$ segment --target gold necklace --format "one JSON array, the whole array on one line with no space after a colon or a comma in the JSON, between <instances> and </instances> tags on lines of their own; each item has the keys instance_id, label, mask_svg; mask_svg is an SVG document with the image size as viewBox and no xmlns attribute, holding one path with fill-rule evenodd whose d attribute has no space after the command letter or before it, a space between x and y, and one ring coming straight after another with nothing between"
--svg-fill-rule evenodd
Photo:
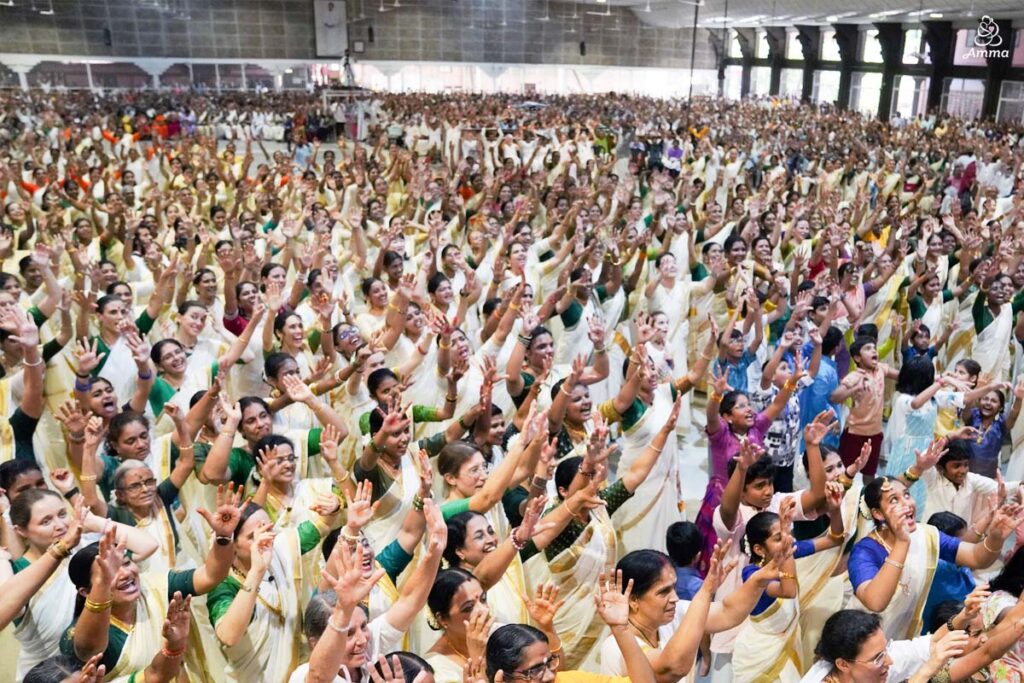
<instances>
[{"instance_id":1,"label":"gold necklace","mask_svg":"<svg viewBox=\"0 0 1024 683\"><path fill-rule=\"evenodd\" d=\"M887 554L891 554L892 550L890 546L886 543L877 529L876 529L871 532L871 536L873 536L883 548Z\"/></svg>"},{"instance_id":2,"label":"gold necklace","mask_svg":"<svg viewBox=\"0 0 1024 683\"><path fill-rule=\"evenodd\" d=\"M647 646L653 649L658 649L659 645L651 641L643 630L638 626L630 619L628 622L630 626L634 629ZM657 636L657 632L655 632L656 638Z\"/></svg>"},{"instance_id":3,"label":"gold necklace","mask_svg":"<svg viewBox=\"0 0 1024 683\"><path fill-rule=\"evenodd\" d=\"M468 654L464 654L456 647L451 639L448 639L447 642L448 647L464 662L468 662L469 658Z\"/></svg>"},{"instance_id":4,"label":"gold necklace","mask_svg":"<svg viewBox=\"0 0 1024 683\"><path fill-rule=\"evenodd\" d=\"M887 556L892 554L892 548L886 543L877 529L874 529L869 536L873 536L877 542L881 545L886 552ZM900 580L898 584L902 592L905 596L909 596L911 592L909 581L900 569Z\"/></svg>"},{"instance_id":5,"label":"gold necklace","mask_svg":"<svg viewBox=\"0 0 1024 683\"><path fill-rule=\"evenodd\" d=\"M256 600L260 603L270 612L275 615L282 624L286 621L282 608L283 595L278 594L277 603L272 605L264 598L257 587L256 596ZM240 584L244 585L247 575L232 565L231 570Z\"/></svg>"}]
</instances>

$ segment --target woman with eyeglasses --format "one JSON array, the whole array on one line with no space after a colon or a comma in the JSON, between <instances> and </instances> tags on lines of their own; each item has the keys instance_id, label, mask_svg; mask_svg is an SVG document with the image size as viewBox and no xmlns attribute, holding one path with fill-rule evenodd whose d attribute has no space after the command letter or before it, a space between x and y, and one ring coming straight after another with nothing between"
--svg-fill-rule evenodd
<instances>
[{"instance_id":1,"label":"woman with eyeglasses","mask_svg":"<svg viewBox=\"0 0 1024 683\"><path fill-rule=\"evenodd\" d=\"M102 433L102 421L94 416L87 425L80 481L84 502L94 514L111 519L119 523L139 528L154 539L159 545L159 551L147 560L138 562L141 571L165 572L178 567L193 566L200 558L194 547L190 557L179 558L180 538L174 507L179 502L179 493L192 473L194 464L192 447L181 450L169 473L160 480L155 477L152 468L143 460L127 459L114 469L111 479L114 498L110 502L100 494L96 474L99 470L96 452ZM177 406L169 405L167 410L181 421L181 415Z\"/></svg>"},{"instance_id":2,"label":"woman with eyeglasses","mask_svg":"<svg viewBox=\"0 0 1024 683\"><path fill-rule=\"evenodd\" d=\"M622 573L618 572L614 577L604 575L595 589L598 613L609 628L621 651L627 672L627 676L609 676L580 671L559 671L559 656L552 650L546 635L534 627L521 624L510 624L497 629L488 639L486 649L486 680L490 683L509 681L533 681L543 683L656 683L657 679L649 661L634 637L628 632L629 604L632 582L623 587Z\"/></svg>"}]
</instances>

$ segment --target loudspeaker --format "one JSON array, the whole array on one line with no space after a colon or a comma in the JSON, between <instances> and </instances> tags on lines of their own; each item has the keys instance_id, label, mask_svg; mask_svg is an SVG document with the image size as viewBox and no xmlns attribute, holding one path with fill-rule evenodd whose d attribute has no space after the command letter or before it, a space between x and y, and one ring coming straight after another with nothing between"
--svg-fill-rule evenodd
<instances>
[{"instance_id":1,"label":"loudspeaker","mask_svg":"<svg viewBox=\"0 0 1024 683\"><path fill-rule=\"evenodd\" d=\"M579 52L580 56L586 56L586 45L585 41L580 41L579 46Z\"/></svg>"},{"instance_id":2,"label":"loudspeaker","mask_svg":"<svg viewBox=\"0 0 1024 683\"><path fill-rule=\"evenodd\" d=\"M103 41L105 46L112 46L112 36L111 32L109 28L103 28Z\"/></svg>"},{"instance_id":3,"label":"loudspeaker","mask_svg":"<svg viewBox=\"0 0 1024 683\"><path fill-rule=\"evenodd\" d=\"M373 43L374 41L374 29L372 25L368 26L367 33L367 38L369 43Z\"/></svg>"}]
</instances>

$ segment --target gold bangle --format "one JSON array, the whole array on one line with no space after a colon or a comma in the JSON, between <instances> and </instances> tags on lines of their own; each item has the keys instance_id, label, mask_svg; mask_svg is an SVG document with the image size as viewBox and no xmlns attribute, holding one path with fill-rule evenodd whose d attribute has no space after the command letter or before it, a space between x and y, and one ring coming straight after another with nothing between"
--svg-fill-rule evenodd
<instances>
[{"instance_id":1,"label":"gold bangle","mask_svg":"<svg viewBox=\"0 0 1024 683\"><path fill-rule=\"evenodd\" d=\"M894 560L890 560L887 556L883 563L893 566L901 571L904 567L904 564Z\"/></svg>"},{"instance_id":2,"label":"gold bangle","mask_svg":"<svg viewBox=\"0 0 1024 683\"><path fill-rule=\"evenodd\" d=\"M783 389L791 393L794 392L797 387L796 383L792 380L787 380L784 384Z\"/></svg>"},{"instance_id":3,"label":"gold bangle","mask_svg":"<svg viewBox=\"0 0 1024 683\"><path fill-rule=\"evenodd\" d=\"M985 537L982 541L982 545L985 550L992 553L998 554L1002 548L992 549L988 547L987 543L989 536L985 536Z\"/></svg>"},{"instance_id":4,"label":"gold bangle","mask_svg":"<svg viewBox=\"0 0 1024 683\"><path fill-rule=\"evenodd\" d=\"M723 394L718 393L713 391L710 397L710 401L716 403L720 403L723 398Z\"/></svg>"},{"instance_id":5,"label":"gold bangle","mask_svg":"<svg viewBox=\"0 0 1024 683\"><path fill-rule=\"evenodd\" d=\"M913 483L918 481L921 477L919 475L915 475L911 473L911 467L908 467L903 474L904 478L909 482Z\"/></svg>"},{"instance_id":6,"label":"gold bangle","mask_svg":"<svg viewBox=\"0 0 1024 683\"><path fill-rule=\"evenodd\" d=\"M845 537L845 533L839 532L841 533L834 533L830 526L827 531L828 537L834 540L843 540Z\"/></svg>"},{"instance_id":7,"label":"gold bangle","mask_svg":"<svg viewBox=\"0 0 1024 683\"><path fill-rule=\"evenodd\" d=\"M339 486L345 482L348 481L351 476L351 472L346 469L344 476L337 478L337 476L334 480Z\"/></svg>"},{"instance_id":8,"label":"gold bangle","mask_svg":"<svg viewBox=\"0 0 1024 683\"><path fill-rule=\"evenodd\" d=\"M392 310L396 312L401 313L400 309L392 303L390 301L387 306L387 309Z\"/></svg>"},{"instance_id":9,"label":"gold bangle","mask_svg":"<svg viewBox=\"0 0 1024 683\"><path fill-rule=\"evenodd\" d=\"M457 402L457 397L455 396L446 396L445 399L446 402Z\"/></svg>"},{"instance_id":10,"label":"gold bangle","mask_svg":"<svg viewBox=\"0 0 1024 683\"><path fill-rule=\"evenodd\" d=\"M571 517L575 517L579 514L578 513L573 511L570 506L568 500L566 500L565 505L566 509L570 512Z\"/></svg>"},{"instance_id":11,"label":"gold bangle","mask_svg":"<svg viewBox=\"0 0 1024 683\"><path fill-rule=\"evenodd\" d=\"M113 599L100 603L95 602L88 598L86 598L84 607L89 611L95 613L101 613L111 608L113 601Z\"/></svg>"},{"instance_id":12,"label":"gold bangle","mask_svg":"<svg viewBox=\"0 0 1024 683\"><path fill-rule=\"evenodd\" d=\"M517 311L521 309L521 306L517 304L510 304L509 307L510 310L517 310Z\"/></svg>"},{"instance_id":13,"label":"gold bangle","mask_svg":"<svg viewBox=\"0 0 1024 683\"><path fill-rule=\"evenodd\" d=\"M779 574L780 578L784 579L788 579L795 580L797 575L787 572L780 571Z\"/></svg>"},{"instance_id":14,"label":"gold bangle","mask_svg":"<svg viewBox=\"0 0 1024 683\"><path fill-rule=\"evenodd\" d=\"M701 355L702 359L703 359L707 361L711 361L713 358L713 354L708 355L704 354Z\"/></svg>"},{"instance_id":15,"label":"gold bangle","mask_svg":"<svg viewBox=\"0 0 1024 683\"><path fill-rule=\"evenodd\" d=\"M92 482L97 481L98 475L93 474L91 475L79 475L79 483L86 482Z\"/></svg>"},{"instance_id":16,"label":"gold bangle","mask_svg":"<svg viewBox=\"0 0 1024 683\"><path fill-rule=\"evenodd\" d=\"M439 348L445 350L450 349L451 347L450 343L447 344L442 341L441 340L438 344Z\"/></svg>"},{"instance_id":17,"label":"gold bangle","mask_svg":"<svg viewBox=\"0 0 1024 683\"><path fill-rule=\"evenodd\" d=\"M195 450L193 445L189 445L187 446L179 446L178 448L179 452L183 452Z\"/></svg>"}]
</instances>

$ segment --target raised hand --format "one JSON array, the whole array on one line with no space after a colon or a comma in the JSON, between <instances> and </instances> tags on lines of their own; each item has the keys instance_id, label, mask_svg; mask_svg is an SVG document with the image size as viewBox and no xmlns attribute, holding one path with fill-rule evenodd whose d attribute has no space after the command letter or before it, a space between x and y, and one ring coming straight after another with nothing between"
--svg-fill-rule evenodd
<instances>
[{"instance_id":1,"label":"raised hand","mask_svg":"<svg viewBox=\"0 0 1024 683\"><path fill-rule=\"evenodd\" d=\"M629 617L629 597L633 588L632 578L624 588L623 585L622 570L617 570L613 575L602 574L598 583L599 588L596 593L595 598L597 610L602 620L609 626L627 626Z\"/></svg>"},{"instance_id":2,"label":"raised hand","mask_svg":"<svg viewBox=\"0 0 1024 683\"><path fill-rule=\"evenodd\" d=\"M126 544L124 540L118 541L116 535L116 529L112 527L105 532L99 542L99 551L91 569L91 585L96 586L104 586L112 588L117 575L124 562Z\"/></svg>"},{"instance_id":3,"label":"raised hand","mask_svg":"<svg viewBox=\"0 0 1024 683\"><path fill-rule=\"evenodd\" d=\"M78 683L103 683L106 672L106 667L101 663L104 655L105 654L101 652L88 660L79 673Z\"/></svg>"},{"instance_id":4,"label":"raised hand","mask_svg":"<svg viewBox=\"0 0 1024 683\"><path fill-rule=\"evenodd\" d=\"M380 505L380 500L372 504L372 482L364 481L357 484L356 489L356 495L348 502L347 526L354 532L358 532L370 522Z\"/></svg>"},{"instance_id":5,"label":"raised hand","mask_svg":"<svg viewBox=\"0 0 1024 683\"><path fill-rule=\"evenodd\" d=\"M257 529L254 534L251 549L251 570L261 577L269 568L272 560L273 546L276 535L272 530L273 524L268 522Z\"/></svg>"},{"instance_id":6,"label":"raised hand","mask_svg":"<svg viewBox=\"0 0 1024 683\"><path fill-rule=\"evenodd\" d=\"M804 436L806 444L818 446L827 434L839 427L834 413L831 409L826 409L817 415L812 422L807 425L804 430Z\"/></svg>"},{"instance_id":7,"label":"raised hand","mask_svg":"<svg viewBox=\"0 0 1024 683\"><path fill-rule=\"evenodd\" d=\"M309 506L309 509L324 518L331 518L341 512L341 502L337 496L332 493L323 493L318 494L313 504Z\"/></svg>"},{"instance_id":8,"label":"raised hand","mask_svg":"<svg viewBox=\"0 0 1024 683\"><path fill-rule=\"evenodd\" d=\"M296 403L306 403L314 400L315 397L310 387L300 379L294 375L284 375L281 380L289 399Z\"/></svg>"},{"instance_id":9,"label":"raised hand","mask_svg":"<svg viewBox=\"0 0 1024 683\"><path fill-rule=\"evenodd\" d=\"M915 467L919 474L935 466L938 461L947 451L947 441L944 437L932 441L926 448L924 452L915 450Z\"/></svg>"},{"instance_id":10,"label":"raised hand","mask_svg":"<svg viewBox=\"0 0 1024 683\"><path fill-rule=\"evenodd\" d=\"M205 519L217 537L232 537L241 517L241 511L243 487L239 486L236 491L233 481L225 485L218 485L216 496L216 511L212 514L204 508L198 508L197 512Z\"/></svg>"},{"instance_id":11,"label":"raised hand","mask_svg":"<svg viewBox=\"0 0 1024 683\"><path fill-rule=\"evenodd\" d=\"M559 599L560 588L556 584L549 582L536 587L535 599L526 598L526 606L530 616L540 629L546 633L554 633L554 619L559 609L563 606L565 601Z\"/></svg>"},{"instance_id":12,"label":"raised hand","mask_svg":"<svg viewBox=\"0 0 1024 683\"><path fill-rule=\"evenodd\" d=\"M165 641L164 649L173 652L183 651L187 646L191 620L190 604L191 596L182 596L181 592L176 591L173 596L168 606L166 617L162 629L162 635Z\"/></svg>"},{"instance_id":13,"label":"raised hand","mask_svg":"<svg viewBox=\"0 0 1024 683\"><path fill-rule=\"evenodd\" d=\"M472 659L485 656L486 646L494 620L485 602L481 601L474 606L469 619L465 621L468 656Z\"/></svg>"},{"instance_id":14,"label":"raised hand","mask_svg":"<svg viewBox=\"0 0 1024 683\"><path fill-rule=\"evenodd\" d=\"M735 567L737 563L736 558L726 563L725 558L729 548L728 542L719 540L715 546L709 564L709 568L702 587L714 595L724 580Z\"/></svg>"},{"instance_id":15,"label":"raised hand","mask_svg":"<svg viewBox=\"0 0 1024 683\"><path fill-rule=\"evenodd\" d=\"M737 456L740 468L748 469L766 453L765 449L758 445L748 438L740 442L740 450Z\"/></svg>"}]
</instances>

